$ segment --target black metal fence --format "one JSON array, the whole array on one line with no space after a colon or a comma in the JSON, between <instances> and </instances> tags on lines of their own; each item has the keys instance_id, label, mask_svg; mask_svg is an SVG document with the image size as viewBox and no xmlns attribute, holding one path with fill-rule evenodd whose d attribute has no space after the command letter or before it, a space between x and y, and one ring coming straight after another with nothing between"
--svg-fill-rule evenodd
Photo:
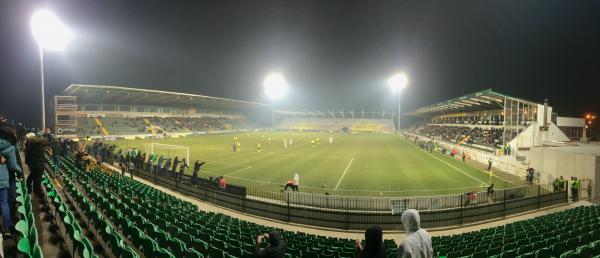
<instances>
[{"instance_id":1,"label":"black metal fence","mask_svg":"<svg viewBox=\"0 0 600 258\"><path fill-rule=\"evenodd\" d=\"M457 226L494 219L568 202L567 189L555 192L542 185L531 185L514 188L497 190L493 195L488 196L485 192L440 196L400 198L358 197L335 196L305 193L283 192L263 192L259 196L253 195L258 189L244 190L244 194L220 189L216 185L204 184L192 185L189 176L185 175L178 180L175 176L162 176L143 170L132 170L134 175L170 189L217 205L245 213L286 222L346 230L362 230L375 225L381 226L383 230L403 230L400 220L400 214L405 209L414 208L419 210L421 217L421 225L426 228Z\"/></svg>"}]
</instances>

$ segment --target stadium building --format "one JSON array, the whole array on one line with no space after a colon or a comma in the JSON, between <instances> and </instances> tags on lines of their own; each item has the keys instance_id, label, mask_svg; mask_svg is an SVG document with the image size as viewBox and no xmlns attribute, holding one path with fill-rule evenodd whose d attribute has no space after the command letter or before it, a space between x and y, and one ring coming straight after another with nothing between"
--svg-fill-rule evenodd
<instances>
[{"instance_id":1,"label":"stadium building","mask_svg":"<svg viewBox=\"0 0 600 258\"><path fill-rule=\"evenodd\" d=\"M105 137L116 138L129 136L146 137L154 137L168 134L172 136L209 132L220 132L252 129L260 126L250 121L262 121L260 115L267 113L269 106L261 103L221 98L192 94L112 86L88 85L73 84L65 89L63 95L54 97L55 123L55 133L67 137Z\"/></svg>"},{"instance_id":2,"label":"stadium building","mask_svg":"<svg viewBox=\"0 0 600 258\"><path fill-rule=\"evenodd\" d=\"M560 117L547 102L540 103L504 94L488 89L416 109L407 115L418 117L421 121L407 130L411 135L426 141L431 140L439 143L450 151L455 151L459 156L463 153L472 159L487 165L491 159L494 166L525 179L528 169L533 168L536 172L533 179L541 183L549 183L561 176L568 178L574 176L584 181L585 192L593 198L600 189L593 183L600 179L600 145L585 143L585 123L583 118Z\"/></svg>"}]
</instances>

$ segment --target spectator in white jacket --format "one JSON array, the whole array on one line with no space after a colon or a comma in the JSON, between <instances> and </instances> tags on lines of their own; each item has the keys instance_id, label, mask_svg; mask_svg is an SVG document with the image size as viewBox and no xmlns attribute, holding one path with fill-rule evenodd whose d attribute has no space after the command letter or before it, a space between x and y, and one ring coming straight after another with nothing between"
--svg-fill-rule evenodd
<instances>
[{"instance_id":1,"label":"spectator in white jacket","mask_svg":"<svg viewBox=\"0 0 600 258\"><path fill-rule=\"evenodd\" d=\"M418 211L414 209L410 209L405 211L404 211L401 217L401 221L407 234L405 241L399 246L398 255L399 258L433 258L433 253L431 237L425 229L420 228L420 217Z\"/></svg>"}]
</instances>

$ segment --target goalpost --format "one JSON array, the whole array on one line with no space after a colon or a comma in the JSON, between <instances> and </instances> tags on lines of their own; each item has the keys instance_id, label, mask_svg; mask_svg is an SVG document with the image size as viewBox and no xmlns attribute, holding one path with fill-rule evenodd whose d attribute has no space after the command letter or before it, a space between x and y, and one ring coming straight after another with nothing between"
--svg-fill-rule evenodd
<instances>
[{"instance_id":1,"label":"goalpost","mask_svg":"<svg viewBox=\"0 0 600 258\"><path fill-rule=\"evenodd\" d=\"M163 157L168 158L180 157L181 158L185 157L186 161L188 165L190 164L189 147L176 145L165 144L155 143L151 143L147 148L146 152L160 156L162 155Z\"/></svg>"}]
</instances>

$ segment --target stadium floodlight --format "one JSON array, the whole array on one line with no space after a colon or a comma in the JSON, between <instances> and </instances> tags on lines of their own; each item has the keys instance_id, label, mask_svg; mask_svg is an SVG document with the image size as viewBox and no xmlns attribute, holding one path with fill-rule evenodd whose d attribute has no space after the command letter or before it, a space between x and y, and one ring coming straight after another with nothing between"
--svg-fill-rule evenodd
<instances>
[{"instance_id":1,"label":"stadium floodlight","mask_svg":"<svg viewBox=\"0 0 600 258\"><path fill-rule=\"evenodd\" d=\"M401 117L400 108L400 101L401 91L407 87L408 83L408 77L403 73L394 74L394 75L388 79L387 83L393 93L397 94L398 102L397 123L395 130L397 134L400 128L400 115Z\"/></svg>"},{"instance_id":2,"label":"stadium floodlight","mask_svg":"<svg viewBox=\"0 0 600 258\"><path fill-rule=\"evenodd\" d=\"M72 33L69 28L62 23L50 10L40 10L34 13L30 21L31 30L34 38L37 41L40 58L41 85L42 107L42 120L41 127L44 131L46 127L45 120L45 105L44 82L43 56L44 50L59 51L64 50L72 37Z\"/></svg>"},{"instance_id":3,"label":"stadium floodlight","mask_svg":"<svg viewBox=\"0 0 600 258\"><path fill-rule=\"evenodd\" d=\"M264 83L265 92L268 97L272 100L272 129L275 130L275 101L283 97L287 91L288 86L284 76L278 73L271 73L265 78Z\"/></svg>"}]
</instances>

